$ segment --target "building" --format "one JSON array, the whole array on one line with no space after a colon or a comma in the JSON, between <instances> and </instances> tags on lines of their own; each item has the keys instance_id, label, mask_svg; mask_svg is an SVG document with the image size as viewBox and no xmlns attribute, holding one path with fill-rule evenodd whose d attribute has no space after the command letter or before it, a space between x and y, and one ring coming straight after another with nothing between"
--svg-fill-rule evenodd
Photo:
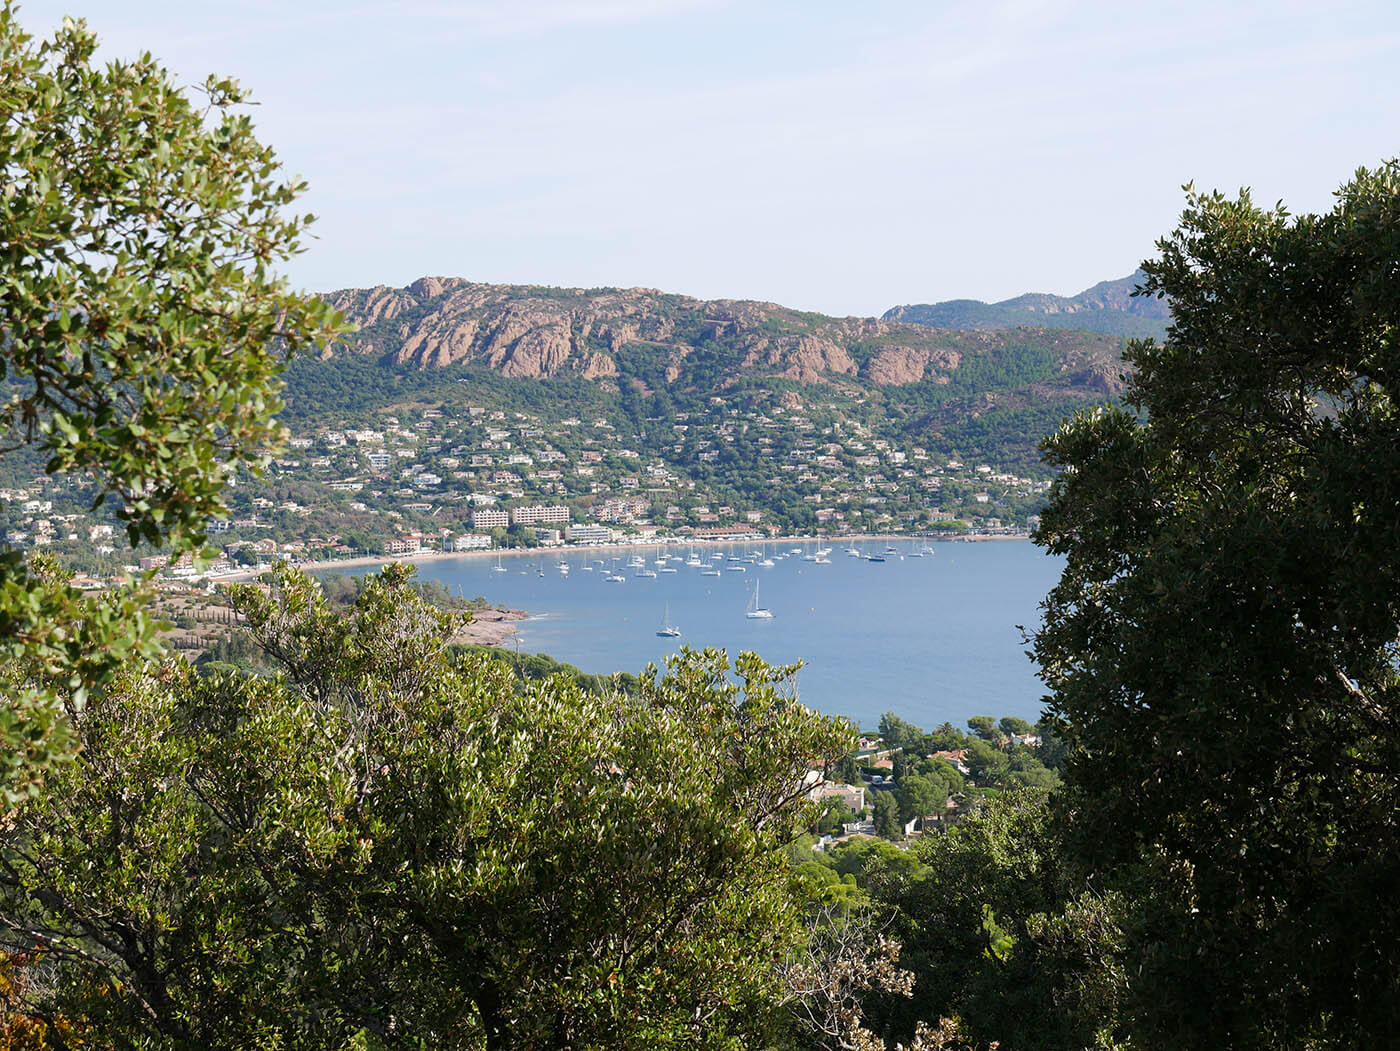
<instances>
[{"instance_id":1,"label":"building","mask_svg":"<svg viewBox=\"0 0 1400 1051\"><path fill-rule=\"evenodd\" d=\"M533 524L550 523L567 524L570 520L571 516L569 508L564 505L527 505L513 509L510 513L510 520L517 524Z\"/></svg>"},{"instance_id":2,"label":"building","mask_svg":"<svg viewBox=\"0 0 1400 1051\"><path fill-rule=\"evenodd\" d=\"M613 531L601 525L585 524L568 525L565 530L566 539L571 542L589 544L603 544L611 542L613 538Z\"/></svg>"},{"instance_id":3,"label":"building","mask_svg":"<svg viewBox=\"0 0 1400 1051\"><path fill-rule=\"evenodd\" d=\"M510 523L510 516L506 511L497 509L478 509L471 512L472 527L477 530L499 528L507 528Z\"/></svg>"},{"instance_id":4,"label":"building","mask_svg":"<svg viewBox=\"0 0 1400 1051\"><path fill-rule=\"evenodd\" d=\"M417 553L421 548L421 541L419 537L409 536L410 537L392 538L385 542L385 555L399 555Z\"/></svg>"},{"instance_id":5,"label":"building","mask_svg":"<svg viewBox=\"0 0 1400 1051\"><path fill-rule=\"evenodd\" d=\"M810 795L813 800L819 801L832 798L838 799L853 813L860 814L865 808L866 787L829 782L825 782L812 789Z\"/></svg>"},{"instance_id":6,"label":"building","mask_svg":"<svg viewBox=\"0 0 1400 1051\"><path fill-rule=\"evenodd\" d=\"M451 549L458 552L490 548L492 544L492 539L488 534L474 533L465 533L456 536L451 542Z\"/></svg>"}]
</instances>

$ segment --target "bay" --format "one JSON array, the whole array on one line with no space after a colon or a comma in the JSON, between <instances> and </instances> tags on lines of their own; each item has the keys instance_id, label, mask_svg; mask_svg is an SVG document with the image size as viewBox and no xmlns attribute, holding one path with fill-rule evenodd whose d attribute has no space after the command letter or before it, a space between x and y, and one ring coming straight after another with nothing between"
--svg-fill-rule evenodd
<instances>
[{"instance_id":1,"label":"bay","mask_svg":"<svg viewBox=\"0 0 1400 1051\"><path fill-rule=\"evenodd\" d=\"M694 556L720 572L716 577L684 563L690 551L675 546L598 551L538 550L501 557L466 556L423 563L420 575L440 580L454 594L485 597L495 604L527 610L532 616L518 626L519 651L544 653L591 673L635 672L686 645L723 647L732 656L751 649L772 663L806 662L799 676L799 695L804 704L872 729L887 710L928 729L947 721L961 727L972 714L1038 718L1043 692L1017 626L1032 628L1039 622L1039 603L1058 578L1063 563L1024 541L925 544L902 540L863 543L863 557L850 556L845 545L830 543L829 564L810 561L818 545L789 542L694 548ZM746 617L755 583L771 621ZM683 633L677 639L656 636L664 618ZM627 563L636 556L645 559L645 577ZM772 567L729 559L772 559ZM884 555L884 562L870 562L864 555Z\"/></svg>"}]
</instances>

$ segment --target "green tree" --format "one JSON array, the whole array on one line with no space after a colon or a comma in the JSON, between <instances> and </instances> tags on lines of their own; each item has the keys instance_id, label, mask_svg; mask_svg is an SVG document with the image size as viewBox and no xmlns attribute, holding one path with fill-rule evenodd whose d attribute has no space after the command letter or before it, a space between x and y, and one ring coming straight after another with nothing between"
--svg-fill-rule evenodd
<instances>
[{"instance_id":1,"label":"green tree","mask_svg":"<svg viewBox=\"0 0 1400 1051\"><path fill-rule=\"evenodd\" d=\"M223 512L222 487L234 465L260 466L279 439L277 381L286 354L328 338L336 329L328 306L290 294L270 268L297 252L309 217L283 215L303 185L282 179L272 151L256 140L236 82L210 77L195 98L149 57L94 66L95 37L80 23L67 21L51 41L37 43L17 25L13 3L0 5L0 163L5 173L0 230L0 376L9 382L0 409L3 455L43 456L50 473L89 474L99 501L112 496L132 542L169 543L177 549L201 545L207 521ZM55 571L35 570L12 551L0 557L0 657L17 667L0 710L0 801L24 793L46 765L67 752L65 721L57 709L60 689L76 705L133 650L153 651L153 629L134 596L87 602Z\"/></svg>"},{"instance_id":2,"label":"green tree","mask_svg":"<svg viewBox=\"0 0 1400 1051\"><path fill-rule=\"evenodd\" d=\"M1400 607L1400 164L1391 161L1343 185L1330 212L1298 216L1239 197L1191 193L1179 227L1158 243L1160 258L1148 264L1144 293L1170 297L1173 319L1166 342L1129 345L1128 410L1103 409L1079 415L1045 443L1047 457L1061 469L1037 541L1067 560L1033 645L1067 744L1065 817L1078 855L1098 883L1137 890L1145 903L1131 931L1134 1019L1145 1044L1184 1047L1351 1047L1389 1044L1400 1030L1400 929L1389 888L1400 883L1400 745L1397 665Z\"/></svg>"},{"instance_id":3,"label":"green tree","mask_svg":"<svg viewBox=\"0 0 1400 1051\"><path fill-rule=\"evenodd\" d=\"M898 799L901 821L906 823L915 819L922 819L929 815L941 813L948 799L948 794L940 781L935 778L910 775L901 780L898 791Z\"/></svg>"},{"instance_id":4,"label":"green tree","mask_svg":"<svg viewBox=\"0 0 1400 1051\"><path fill-rule=\"evenodd\" d=\"M970 730L984 741L995 742L1000 739L1001 734L993 717L988 715L976 715L969 718L967 724Z\"/></svg>"},{"instance_id":5,"label":"green tree","mask_svg":"<svg viewBox=\"0 0 1400 1051\"><path fill-rule=\"evenodd\" d=\"M873 805L873 821L876 835L892 840L902 838L903 830L900 820L900 810L898 801L894 793L889 791L879 791L874 794Z\"/></svg>"},{"instance_id":6,"label":"green tree","mask_svg":"<svg viewBox=\"0 0 1400 1051\"><path fill-rule=\"evenodd\" d=\"M732 670L722 653L683 651L664 677L652 669L636 695L589 693L564 675L521 686L509 667L483 654L452 657L448 642L460 617L428 605L411 586L411 570L392 567L369 583L350 609L329 605L311 578L279 568L268 591L238 587L232 597L281 675L259 679L218 672L199 678L177 663L129 669L74 718L83 747L0 832L0 948L45 946L53 972L42 1006L104 1033L116 1045L341 1048L358 1033L384 1044L451 1048L768 1046L785 1024L776 961L806 937L805 902L792 882L782 850L816 815L805 794L810 765L850 749L849 730L792 702L783 670L744 653Z\"/></svg>"},{"instance_id":7,"label":"green tree","mask_svg":"<svg viewBox=\"0 0 1400 1051\"><path fill-rule=\"evenodd\" d=\"M1011 768L1011 763L1006 754L981 739L974 739L968 742L966 763L972 776L980 782L995 784L1003 780Z\"/></svg>"},{"instance_id":8,"label":"green tree","mask_svg":"<svg viewBox=\"0 0 1400 1051\"><path fill-rule=\"evenodd\" d=\"M1000 719L998 725L1003 734L1007 736L1030 734L1033 728L1029 721L1016 717L1008 716Z\"/></svg>"},{"instance_id":9,"label":"green tree","mask_svg":"<svg viewBox=\"0 0 1400 1051\"><path fill-rule=\"evenodd\" d=\"M835 780L842 783L859 786L863 781L860 768L853 753L848 753L840 758L831 776Z\"/></svg>"},{"instance_id":10,"label":"green tree","mask_svg":"<svg viewBox=\"0 0 1400 1051\"><path fill-rule=\"evenodd\" d=\"M892 749L907 749L918 752L926 737L924 730L888 711L880 718L879 733L886 746Z\"/></svg>"},{"instance_id":11,"label":"green tree","mask_svg":"<svg viewBox=\"0 0 1400 1051\"><path fill-rule=\"evenodd\" d=\"M1046 792L1011 792L978 804L962 822L940 834L922 837L910 855L918 864L908 880L870 882L873 895L892 917L890 930L904 946L900 961L916 975L913 1000L874 998L868 1012L878 1030L903 1039L911 1035L919 1018L960 1017L979 1047L994 1040L1009 1051L1079 1051L1087 1047L1114 1047L1122 976L1103 962L1120 944L1116 900L1085 891L1072 865L1067 866Z\"/></svg>"}]
</instances>

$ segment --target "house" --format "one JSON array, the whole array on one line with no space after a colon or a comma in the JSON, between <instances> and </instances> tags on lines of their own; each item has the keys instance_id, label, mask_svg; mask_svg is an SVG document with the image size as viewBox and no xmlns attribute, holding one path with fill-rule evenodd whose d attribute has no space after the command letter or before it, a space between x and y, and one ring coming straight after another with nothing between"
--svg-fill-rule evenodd
<instances>
[{"instance_id":1,"label":"house","mask_svg":"<svg viewBox=\"0 0 1400 1051\"><path fill-rule=\"evenodd\" d=\"M809 794L812 799L818 801L826 799L838 799L851 811L858 814L862 812L865 807L866 791L865 787L832 782L824 782L813 788Z\"/></svg>"}]
</instances>

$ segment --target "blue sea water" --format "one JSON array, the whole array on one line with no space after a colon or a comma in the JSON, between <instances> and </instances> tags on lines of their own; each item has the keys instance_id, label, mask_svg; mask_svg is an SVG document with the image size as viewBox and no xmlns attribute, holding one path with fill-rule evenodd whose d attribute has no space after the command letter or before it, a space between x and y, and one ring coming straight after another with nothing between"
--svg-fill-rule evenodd
<instances>
[{"instance_id":1,"label":"blue sea water","mask_svg":"<svg viewBox=\"0 0 1400 1051\"><path fill-rule=\"evenodd\" d=\"M902 540L859 545L869 555L894 547L884 563L850 556L845 544L830 543L830 565L804 560L818 545L791 542L695 548L695 555L721 572L715 577L683 564L686 548L579 552L537 550L499 559L475 556L424 563L420 575L440 580L453 592L528 611L532 618L519 624L519 650L544 653L590 672L637 671L685 645L755 651L772 663L807 662L799 677L800 698L809 706L873 727L887 710L928 729L947 720L961 727L972 714L1014 715L1033 720L1040 714L1042 691L1017 625L1032 629L1039 621L1039 602L1058 578L1062 562L1026 542L941 543L930 545ZM745 614L755 582L772 620L748 619ZM714 554L774 559L772 567L711 559ZM640 554L655 577L638 576L626 562ZM655 635L666 616L683 634L677 639ZM623 584L604 580L612 571L627 577ZM670 554L667 574L655 559Z\"/></svg>"}]
</instances>

